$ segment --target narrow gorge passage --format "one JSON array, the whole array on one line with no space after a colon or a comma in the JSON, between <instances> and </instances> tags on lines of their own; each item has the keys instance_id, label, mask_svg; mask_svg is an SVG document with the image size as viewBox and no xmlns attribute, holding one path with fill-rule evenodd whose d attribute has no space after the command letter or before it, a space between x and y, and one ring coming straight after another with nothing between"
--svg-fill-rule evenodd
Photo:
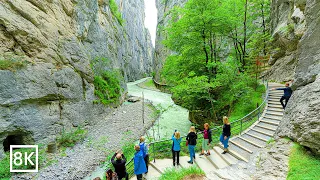
<instances>
[{"instance_id":1,"label":"narrow gorge passage","mask_svg":"<svg viewBox=\"0 0 320 180\"><path fill-rule=\"evenodd\" d=\"M186 135L192 123L188 119L188 110L179 106L175 104L171 98L171 94L141 88L136 85L140 83L150 79L151 78L146 78L133 82L127 84L128 90L128 95L142 97L143 92L145 100L151 101L154 106L162 111L163 111L158 119L155 123L153 127L148 131L149 135L153 136L153 129L155 133L155 139L167 139L171 138L173 131L176 129L180 131L182 135ZM159 131L158 129L159 126Z\"/></svg>"}]
</instances>

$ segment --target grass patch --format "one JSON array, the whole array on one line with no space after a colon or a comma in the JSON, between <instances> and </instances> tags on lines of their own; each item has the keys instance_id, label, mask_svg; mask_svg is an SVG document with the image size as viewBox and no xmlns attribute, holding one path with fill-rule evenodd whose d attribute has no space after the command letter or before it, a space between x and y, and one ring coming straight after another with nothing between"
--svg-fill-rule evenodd
<instances>
[{"instance_id":1,"label":"grass patch","mask_svg":"<svg viewBox=\"0 0 320 180\"><path fill-rule=\"evenodd\" d=\"M149 80L144 82L143 84L144 86L152 88L156 88L152 79Z\"/></svg>"},{"instance_id":2,"label":"grass patch","mask_svg":"<svg viewBox=\"0 0 320 180\"><path fill-rule=\"evenodd\" d=\"M116 18L120 24L122 26L124 22L124 21L120 12L119 11L118 7L115 1L116 0L109 0L110 9L112 13Z\"/></svg>"},{"instance_id":3,"label":"grass patch","mask_svg":"<svg viewBox=\"0 0 320 180\"><path fill-rule=\"evenodd\" d=\"M295 142L291 150L289 158L289 171L287 176L287 180L310 180L319 179L320 175L320 158L319 156L315 156L307 152L307 150L302 146L296 143Z\"/></svg>"},{"instance_id":4,"label":"grass patch","mask_svg":"<svg viewBox=\"0 0 320 180\"><path fill-rule=\"evenodd\" d=\"M204 176L205 174L202 169L199 168L195 166L192 166L188 168L175 169L177 168L172 168L165 170L165 172L160 176L159 180L173 180L171 179L177 180L181 180L188 176L193 175Z\"/></svg>"},{"instance_id":5,"label":"grass patch","mask_svg":"<svg viewBox=\"0 0 320 180\"><path fill-rule=\"evenodd\" d=\"M24 61L20 59L14 58L10 58L6 59L0 58L0 70L7 70L14 71L18 69L20 69L26 66L26 61Z\"/></svg>"},{"instance_id":6,"label":"grass patch","mask_svg":"<svg viewBox=\"0 0 320 180\"><path fill-rule=\"evenodd\" d=\"M63 131L61 135L62 136L57 137L57 142L60 148L61 147L72 147L78 142L83 141L86 136L88 132L87 130L79 127L78 128L69 132L67 132Z\"/></svg>"}]
</instances>

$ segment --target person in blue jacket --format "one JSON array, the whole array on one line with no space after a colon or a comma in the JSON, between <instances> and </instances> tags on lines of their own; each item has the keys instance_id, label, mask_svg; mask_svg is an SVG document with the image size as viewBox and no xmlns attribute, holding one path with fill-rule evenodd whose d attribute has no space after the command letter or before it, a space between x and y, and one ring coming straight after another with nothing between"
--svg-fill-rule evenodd
<instances>
[{"instance_id":1,"label":"person in blue jacket","mask_svg":"<svg viewBox=\"0 0 320 180\"><path fill-rule=\"evenodd\" d=\"M148 150L148 146L145 142L145 140L144 136L141 136L139 140L140 140L139 147L140 145L140 150L143 154L143 157L146 165L147 171L146 173L148 173L149 157Z\"/></svg>"},{"instance_id":2,"label":"person in blue jacket","mask_svg":"<svg viewBox=\"0 0 320 180\"><path fill-rule=\"evenodd\" d=\"M288 86L290 85L289 82L288 82L284 85L287 87L283 88L272 88L272 90L282 90L284 91L284 95L282 96L280 100L281 104L283 107L284 110L292 94L292 90L291 87ZM285 99L285 105L283 102Z\"/></svg>"},{"instance_id":3,"label":"person in blue jacket","mask_svg":"<svg viewBox=\"0 0 320 180\"><path fill-rule=\"evenodd\" d=\"M173 144L172 145L172 149L173 161L173 165L174 167L177 163L178 167L180 165L179 160L179 155L181 148L180 144L182 139L180 136L180 131L179 133L176 129L172 137ZM176 160L177 158L177 162Z\"/></svg>"},{"instance_id":4,"label":"person in blue jacket","mask_svg":"<svg viewBox=\"0 0 320 180\"><path fill-rule=\"evenodd\" d=\"M142 180L143 174L147 172L147 170L145 162L143 157L143 153L144 152L140 151L140 147L139 145L135 145L134 148L136 151L134 157L134 173L137 177L137 180Z\"/></svg>"}]
</instances>

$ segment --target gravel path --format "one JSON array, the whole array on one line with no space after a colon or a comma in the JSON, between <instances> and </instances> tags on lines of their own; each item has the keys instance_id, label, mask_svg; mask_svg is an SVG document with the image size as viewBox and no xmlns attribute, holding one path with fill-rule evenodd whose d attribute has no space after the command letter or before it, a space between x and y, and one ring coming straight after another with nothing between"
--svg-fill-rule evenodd
<instances>
[{"instance_id":1,"label":"gravel path","mask_svg":"<svg viewBox=\"0 0 320 180\"><path fill-rule=\"evenodd\" d=\"M58 157L58 162L50 166L40 170L38 173L18 174L13 176L13 179L20 179L61 180L69 180L82 179L88 175L103 161L104 161L109 152L113 152L121 147L124 141L133 140L144 134L146 128L149 129L154 119L153 114L153 110L145 104L145 128L142 126L142 103L140 102L131 104L123 105L105 118L101 118L102 120L96 124L88 128L88 135L84 142L76 145L71 149L66 149L66 157Z\"/></svg>"}]
</instances>

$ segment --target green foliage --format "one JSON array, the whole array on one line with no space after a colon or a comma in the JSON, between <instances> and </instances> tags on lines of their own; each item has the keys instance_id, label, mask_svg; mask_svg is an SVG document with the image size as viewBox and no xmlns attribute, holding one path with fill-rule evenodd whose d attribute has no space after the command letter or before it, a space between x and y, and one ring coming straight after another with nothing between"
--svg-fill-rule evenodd
<instances>
[{"instance_id":1,"label":"green foliage","mask_svg":"<svg viewBox=\"0 0 320 180\"><path fill-rule=\"evenodd\" d=\"M119 99L121 96L121 91L123 90L121 87L122 76L119 70L117 69L108 69L109 66L110 68L110 61L106 58L97 58L91 61L91 68L92 68L95 75L94 78L94 83L93 81L95 88L94 93L99 99L94 101L94 103L101 103L105 105L108 105L112 103L114 104L118 104L119 103Z\"/></svg>"},{"instance_id":2,"label":"green foliage","mask_svg":"<svg viewBox=\"0 0 320 180\"><path fill-rule=\"evenodd\" d=\"M120 12L119 11L118 7L115 1L116 0L109 0L110 9L112 13L116 18L120 24L121 25L123 25L124 21Z\"/></svg>"},{"instance_id":3,"label":"green foliage","mask_svg":"<svg viewBox=\"0 0 320 180\"><path fill-rule=\"evenodd\" d=\"M291 150L289 158L289 171L287 176L287 180L309 180L318 179L320 176L320 157L315 155L313 155L307 151L304 147L296 143L295 142Z\"/></svg>"},{"instance_id":4,"label":"green foliage","mask_svg":"<svg viewBox=\"0 0 320 180\"><path fill-rule=\"evenodd\" d=\"M78 142L83 141L86 136L88 132L87 130L79 127L75 129L68 132L63 131L61 135L62 136L57 137L57 143L58 143L60 147L72 147Z\"/></svg>"},{"instance_id":5,"label":"green foliage","mask_svg":"<svg viewBox=\"0 0 320 180\"><path fill-rule=\"evenodd\" d=\"M25 61L20 57L16 57L11 56L4 58L5 57L0 57L0 70L7 70L14 71L18 69L20 69L26 66L26 61Z\"/></svg>"},{"instance_id":6,"label":"green foliage","mask_svg":"<svg viewBox=\"0 0 320 180\"><path fill-rule=\"evenodd\" d=\"M270 138L267 142L267 144L271 144L275 142L275 139L274 138Z\"/></svg>"},{"instance_id":7,"label":"green foliage","mask_svg":"<svg viewBox=\"0 0 320 180\"><path fill-rule=\"evenodd\" d=\"M177 180L181 180L185 177L192 175L203 176L205 176L205 172L204 174L203 170L196 166L192 166L188 168L180 168L178 169L174 168L166 169L164 173L160 176L159 180L173 180L171 179Z\"/></svg>"}]
</instances>

